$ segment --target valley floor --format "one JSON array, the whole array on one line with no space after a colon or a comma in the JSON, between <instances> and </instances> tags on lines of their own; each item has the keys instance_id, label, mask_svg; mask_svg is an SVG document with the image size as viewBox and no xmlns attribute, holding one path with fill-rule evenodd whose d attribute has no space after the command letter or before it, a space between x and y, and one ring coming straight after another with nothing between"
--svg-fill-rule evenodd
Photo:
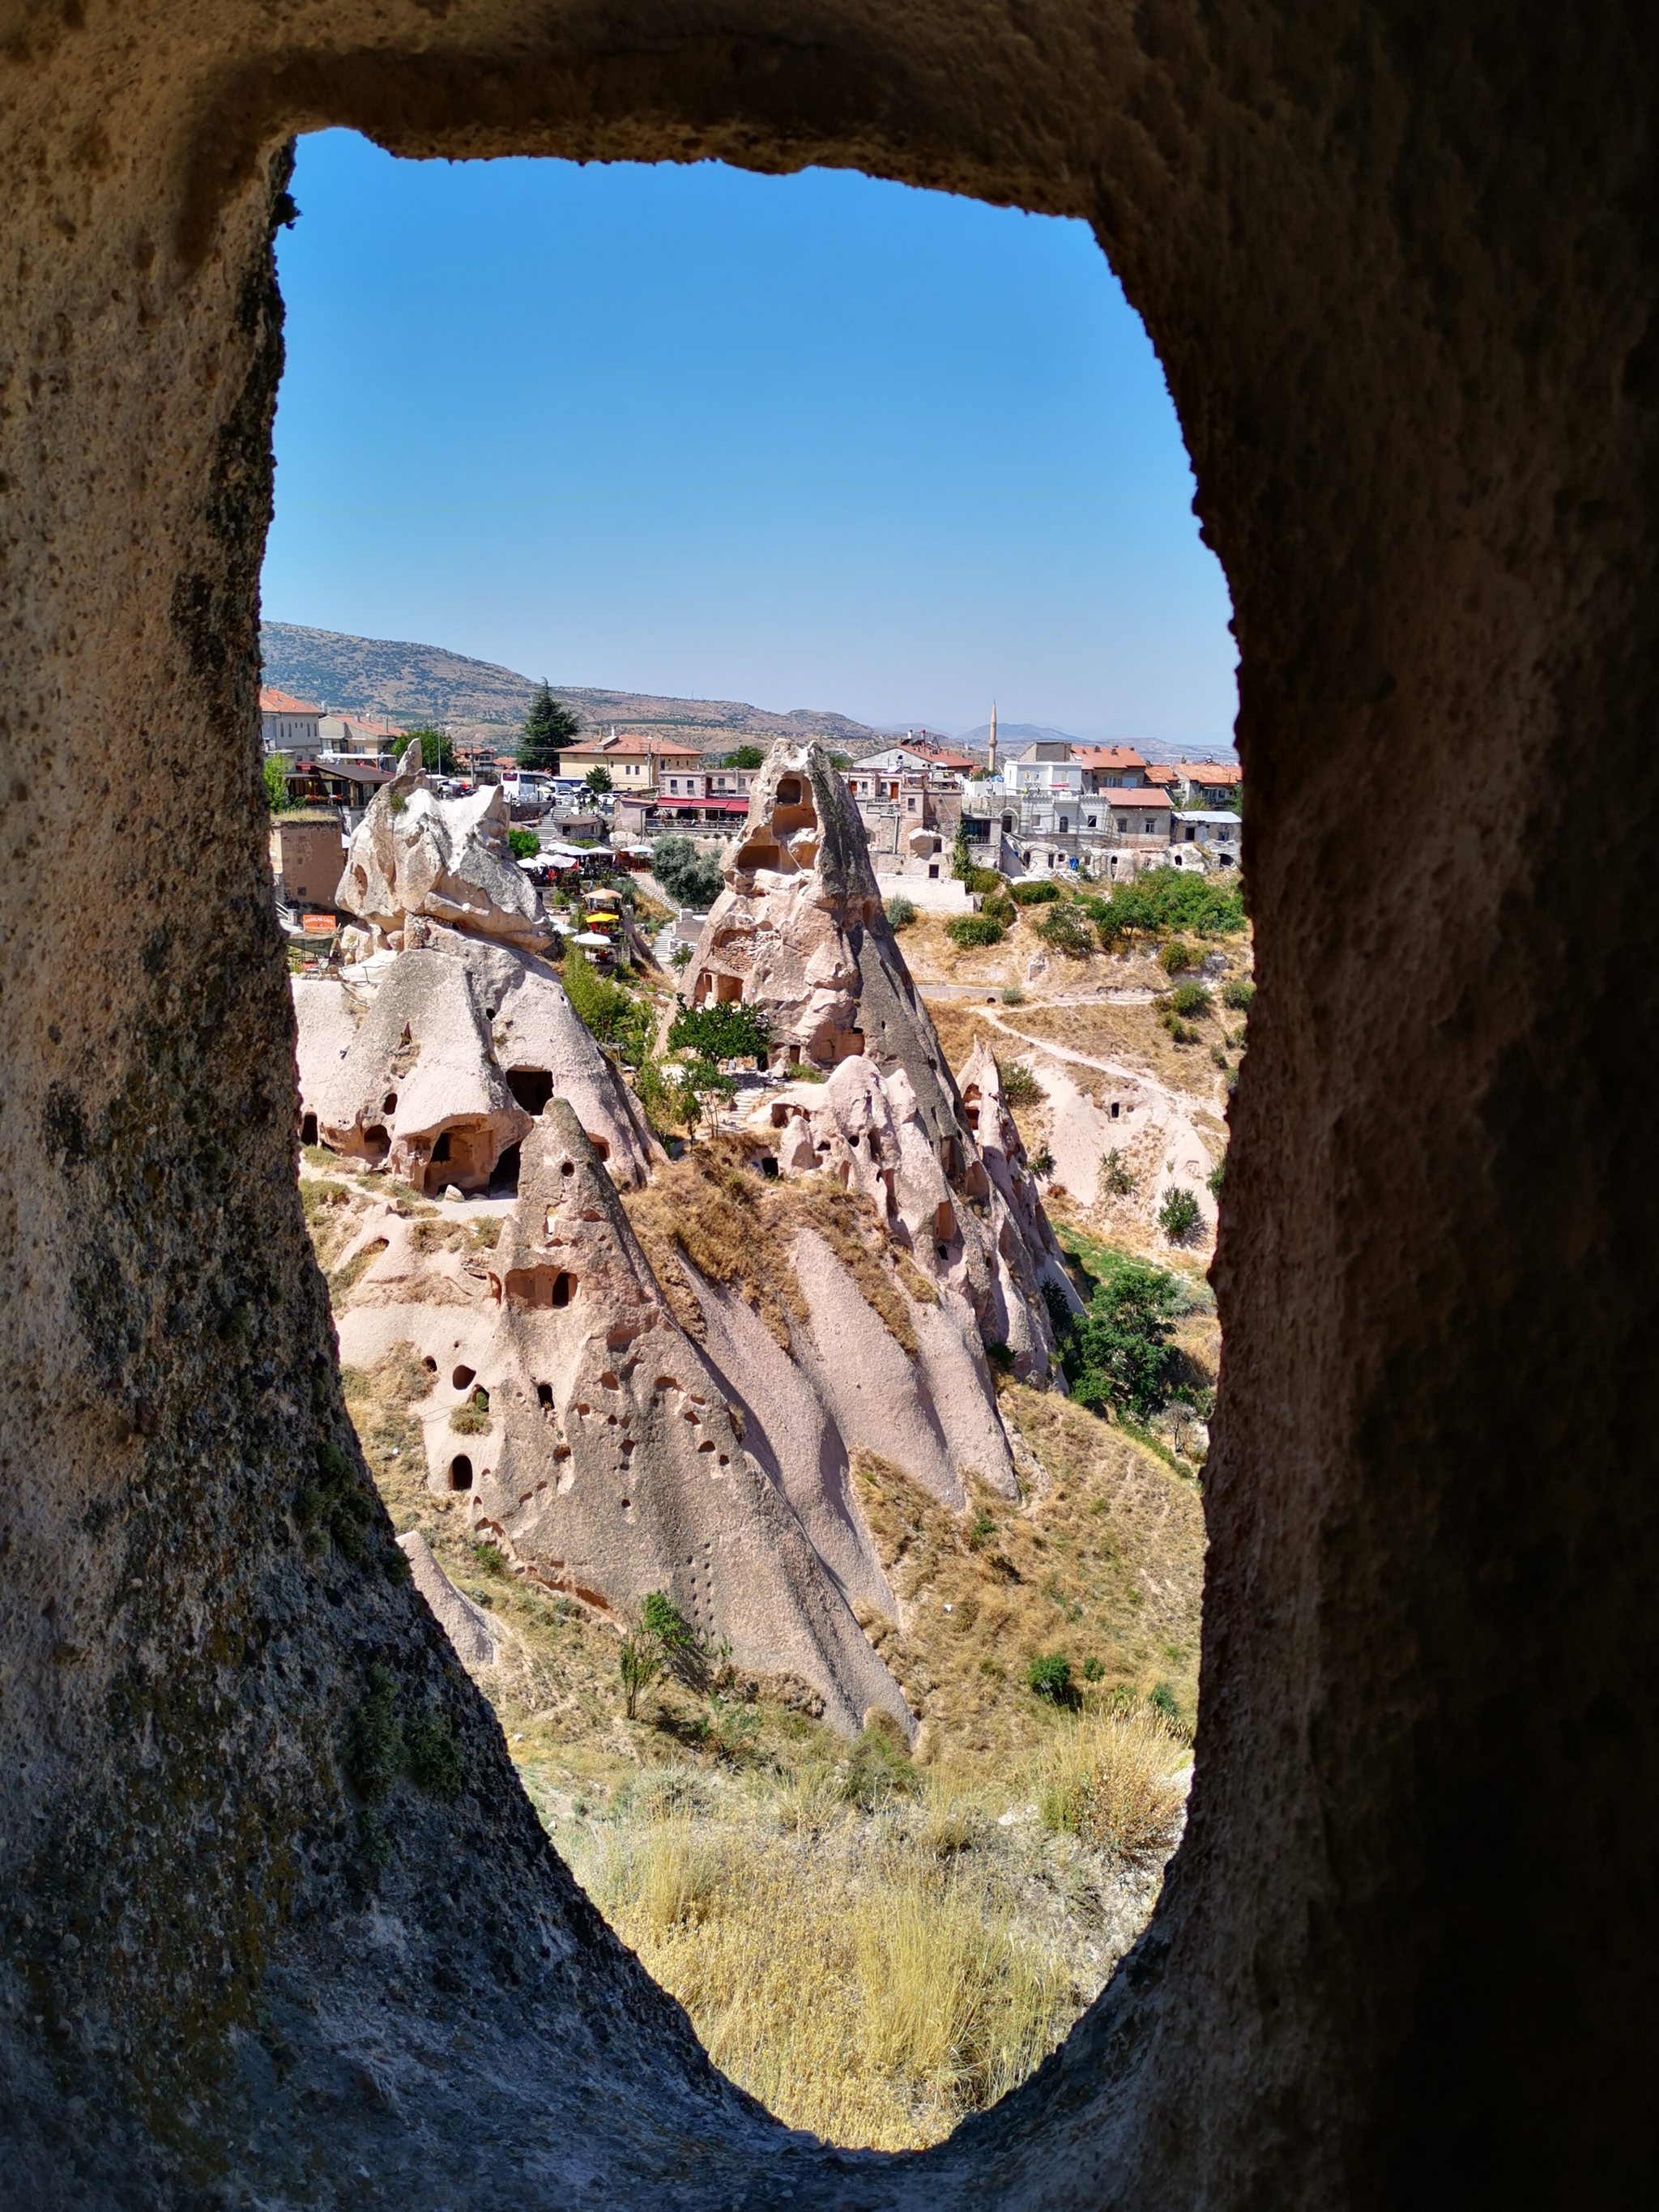
<instances>
[{"instance_id":1,"label":"valley floor","mask_svg":"<svg viewBox=\"0 0 1659 2212\"><path fill-rule=\"evenodd\" d=\"M1176 1420L1139 1431L1001 1379L998 1394L1021 1479L1018 1502L986 1495L954 1516L893 1467L866 1453L854 1461L858 1502L900 1604L898 1621L860 1618L923 1725L913 1755L879 1723L852 1743L728 1672L700 1690L659 1679L624 1717L616 1627L596 1610L513 1576L498 1549L472 1541L464 1502L428 1487L418 1411L431 1378L395 1347L372 1370L345 1370L348 1403L372 1470L398 1530L421 1529L450 1580L492 1618L498 1656L477 1674L551 1839L621 1936L686 2008L714 2062L792 2125L846 2144L896 2148L930 2143L1025 2075L1064 2035L1146 1923L1182 1824L1196 1705L1202 1572L1201 1431ZM1030 1071L1017 1114L1029 1152L1054 1157L1047 1201L1084 1291L1112 1251L1153 1255L1191 1288L1177 1341L1199 1380L1213 1382L1220 1343L1203 1273L1215 1218L1206 1182L1223 1151L1228 1033L1176 1048L1157 1022L1153 963L1091 957L1012 1004L925 995L953 1067L985 1029L1000 1059ZM378 1187L308 1152L301 1180L325 1270ZM1190 1248L1171 1249L1154 1222L1158 1194L1176 1179L1204 1191L1206 1207ZM1064 1657L1071 1684L1056 1704L1030 1686L1033 1661ZM439 1216L428 1233L493 1243L489 1223L447 1230ZM941 965L907 934L906 957L939 985ZM351 1297L350 1263L330 1279L339 1307ZM1101 1168L1114 1146L1115 1099L1119 1186Z\"/></svg>"}]
</instances>

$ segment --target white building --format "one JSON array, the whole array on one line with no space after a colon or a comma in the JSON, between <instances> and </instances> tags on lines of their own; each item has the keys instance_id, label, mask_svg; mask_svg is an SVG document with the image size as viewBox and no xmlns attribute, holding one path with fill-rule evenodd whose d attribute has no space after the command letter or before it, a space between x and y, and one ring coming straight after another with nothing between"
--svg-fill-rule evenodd
<instances>
[{"instance_id":1,"label":"white building","mask_svg":"<svg viewBox=\"0 0 1659 2212\"><path fill-rule=\"evenodd\" d=\"M259 693L263 751L295 756L313 752L319 744L320 708L277 690L262 687Z\"/></svg>"}]
</instances>

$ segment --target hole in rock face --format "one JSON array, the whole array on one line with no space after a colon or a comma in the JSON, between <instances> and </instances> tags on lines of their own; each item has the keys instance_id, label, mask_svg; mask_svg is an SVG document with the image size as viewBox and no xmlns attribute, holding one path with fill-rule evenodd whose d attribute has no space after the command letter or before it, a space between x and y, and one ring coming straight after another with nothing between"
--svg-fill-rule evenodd
<instances>
[{"instance_id":1,"label":"hole in rock face","mask_svg":"<svg viewBox=\"0 0 1659 2212\"><path fill-rule=\"evenodd\" d=\"M307 1113L303 1116L301 1125L301 1141L304 1146L313 1147L318 1145L318 1118L314 1113Z\"/></svg>"},{"instance_id":2,"label":"hole in rock face","mask_svg":"<svg viewBox=\"0 0 1659 2212\"><path fill-rule=\"evenodd\" d=\"M574 1171L574 1163L569 1160L566 1160L562 1163L560 1171L562 1177L568 1177L573 1175Z\"/></svg>"},{"instance_id":3,"label":"hole in rock face","mask_svg":"<svg viewBox=\"0 0 1659 2212\"><path fill-rule=\"evenodd\" d=\"M382 1098L381 1109L384 1114L390 1115L395 1114L398 1103L398 1094L394 1091L390 1091Z\"/></svg>"},{"instance_id":4,"label":"hole in rock face","mask_svg":"<svg viewBox=\"0 0 1659 2212\"><path fill-rule=\"evenodd\" d=\"M428 1356L422 1359L422 1366L427 1372L436 1375L437 1370L437 1363L435 1359Z\"/></svg>"},{"instance_id":5,"label":"hole in rock face","mask_svg":"<svg viewBox=\"0 0 1659 2212\"><path fill-rule=\"evenodd\" d=\"M451 1147L450 1133L447 1129L440 1133L434 1146L430 1158L432 1164L446 1164L451 1159Z\"/></svg>"},{"instance_id":6,"label":"hole in rock face","mask_svg":"<svg viewBox=\"0 0 1659 2212\"><path fill-rule=\"evenodd\" d=\"M611 1148L608 1139L602 1135L589 1132L585 1132L594 1152L602 1163L609 1160Z\"/></svg>"},{"instance_id":7,"label":"hole in rock face","mask_svg":"<svg viewBox=\"0 0 1659 2212\"><path fill-rule=\"evenodd\" d=\"M783 805L798 805L801 803L802 787L799 780L793 776L787 776L780 780L777 790L777 802Z\"/></svg>"},{"instance_id":8,"label":"hole in rock face","mask_svg":"<svg viewBox=\"0 0 1659 2212\"><path fill-rule=\"evenodd\" d=\"M556 1309L568 1306L575 1287L575 1278L568 1272L560 1272L555 1279L550 1296L550 1305Z\"/></svg>"},{"instance_id":9,"label":"hole in rock face","mask_svg":"<svg viewBox=\"0 0 1659 2212\"><path fill-rule=\"evenodd\" d=\"M473 1482L473 1469L470 1457L464 1454L454 1456L451 1462L449 1471L449 1486L453 1492L471 1491Z\"/></svg>"},{"instance_id":10,"label":"hole in rock face","mask_svg":"<svg viewBox=\"0 0 1659 2212\"><path fill-rule=\"evenodd\" d=\"M550 1409L553 1406L554 1401L552 1387L550 1383L544 1382L537 1384L537 1395L538 1404L544 1409Z\"/></svg>"},{"instance_id":11,"label":"hole in rock face","mask_svg":"<svg viewBox=\"0 0 1659 2212\"><path fill-rule=\"evenodd\" d=\"M515 1194L518 1189L520 1172L520 1146L515 1144L504 1148L490 1174L489 1192L496 1195Z\"/></svg>"},{"instance_id":12,"label":"hole in rock face","mask_svg":"<svg viewBox=\"0 0 1659 2212\"><path fill-rule=\"evenodd\" d=\"M518 1310L550 1310L568 1306L575 1296L578 1279L569 1272L544 1266L509 1269L504 1286L508 1304Z\"/></svg>"},{"instance_id":13,"label":"hole in rock face","mask_svg":"<svg viewBox=\"0 0 1659 2212\"><path fill-rule=\"evenodd\" d=\"M468 1389L475 1379L475 1370L461 1364L454 1369L452 1377L452 1387L459 1392Z\"/></svg>"},{"instance_id":14,"label":"hole in rock face","mask_svg":"<svg viewBox=\"0 0 1659 2212\"><path fill-rule=\"evenodd\" d=\"M390 1139L385 1127L380 1125L373 1125L364 1131L364 1143L372 1157L384 1158L390 1149Z\"/></svg>"},{"instance_id":15,"label":"hole in rock face","mask_svg":"<svg viewBox=\"0 0 1659 2212\"><path fill-rule=\"evenodd\" d=\"M550 1072L536 1069L520 1068L507 1071L506 1078L508 1088L517 1104L526 1112L539 1116L550 1101L553 1090L553 1079Z\"/></svg>"}]
</instances>

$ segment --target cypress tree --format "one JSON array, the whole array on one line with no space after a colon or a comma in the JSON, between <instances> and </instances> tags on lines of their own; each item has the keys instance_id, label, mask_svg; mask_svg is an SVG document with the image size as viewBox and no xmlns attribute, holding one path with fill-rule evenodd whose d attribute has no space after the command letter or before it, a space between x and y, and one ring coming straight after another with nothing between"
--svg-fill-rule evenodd
<instances>
[{"instance_id":1,"label":"cypress tree","mask_svg":"<svg viewBox=\"0 0 1659 2212\"><path fill-rule=\"evenodd\" d=\"M520 767L557 774L562 749L574 740L580 727L579 718L572 709L554 698L545 679L534 694L522 727L516 758Z\"/></svg>"}]
</instances>

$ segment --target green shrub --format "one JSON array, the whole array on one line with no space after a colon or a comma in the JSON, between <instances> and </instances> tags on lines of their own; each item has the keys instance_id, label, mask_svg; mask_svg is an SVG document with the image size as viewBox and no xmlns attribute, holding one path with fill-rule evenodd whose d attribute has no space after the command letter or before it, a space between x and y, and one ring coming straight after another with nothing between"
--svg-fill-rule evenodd
<instances>
[{"instance_id":1,"label":"green shrub","mask_svg":"<svg viewBox=\"0 0 1659 2212\"><path fill-rule=\"evenodd\" d=\"M986 898L980 911L985 917L996 922L1006 931L1014 926L1018 911L1012 900L1006 893Z\"/></svg>"},{"instance_id":2,"label":"green shrub","mask_svg":"<svg viewBox=\"0 0 1659 2212\"><path fill-rule=\"evenodd\" d=\"M1206 1011L1211 1004L1211 994L1204 984L1195 981L1188 981L1177 986L1170 995L1170 1002L1176 1013L1183 1016L1192 1016Z\"/></svg>"},{"instance_id":3,"label":"green shrub","mask_svg":"<svg viewBox=\"0 0 1659 2212\"><path fill-rule=\"evenodd\" d=\"M1004 1100L1012 1108L1032 1107L1044 1101L1048 1095L1032 1072L1020 1062L1004 1063L999 1060L996 1064Z\"/></svg>"},{"instance_id":4,"label":"green shrub","mask_svg":"<svg viewBox=\"0 0 1659 2212\"><path fill-rule=\"evenodd\" d=\"M1170 869L1158 869L1119 886L1109 899L1091 908L1103 945L1109 947L1130 932L1158 935L1181 929L1205 938L1232 934L1244 928L1246 918L1241 890L1205 878Z\"/></svg>"},{"instance_id":5,"label":"green shrub","mask_svg":"<svg viewBox=\"0 0 1659 2212\"><path fill-rule=\"evenodd\" d=\"M1001 942L1004 935L1003 926L983 913L953 916L945 925L946 934L958 948L966 949L994 945Z\"/></svg>"},{"instance_id":6,"label":"green shrub","mask_svg":"<svg viewBox=\"0 0 1659 2212\"><path fill-rule=\"evenodd\" d=\"M1201 957L1193 952L1189 947L1179 940L1172 940L1160 947L1158 956L1158 963L1167 974L1173 975L1197 965Z\"/></svg>"},{"instance_id":7,"label":"green shrub","mask_svg":"<svg viewBox=\"0 0 1659 2212\"><path fill-rule=\"evenodd\" d=\"M1103 1679L1105 1668L1103 1662L1096 1656L1091 1655L1085 1662L1083 1671L1085 1680L1092 1684Z\"/></svg>"},{"instance_id":8,"label":"green shrub","mask_svg":"<svg viewBox=\"0 0 1659 2212\"><path fill-rule=\"evenodd\" d=\"M670 956L670 964L677 973L683 973L694 957L694 948L687 944L681 943L676 945Z\"/></svg>"},{"instance_id":9,"label":"green shrub","mask_svg":"<svg viewBox=\"0 0 1659 2212\"><path fill-rule=\"evenodd\" d=\"M535 832L527 829L515 827L508 829L507 836L509 849L514 860L533 859L539 851L539 841Z\"/></svg>"},{"instance_id":10,"label":"green shrub","mask_svg":"<svg viewBox=\"0 0 1659 2212\"><path fill-rule=\"evenodd\" d=\"M918 1785L915 1770L896 1723L885 1712L878 1712L856 1740L849 1765L842 1775L842 1791L847 1799L869 1812L888 1796L914 1794Z\"/></svg>"},{"instance_id":11,"label":"green shrub","mask_svg":"<svg viewBox=\"0 0 1659 2212\"><path fill-rule=\"evenodd\" d=\"M1086 957L1097 949L1095 935L1076 904L1055 904L1036 925L1037 933L1046 945L1066 957L1075 958Z\"/></svg>"},{"instance_id":12,"label":"green shrub","mask_svg":"<svg viewBox=\"0 0 1659 2212\"><path fill-rule=\"evenodd\" d=\"M971 894L991 896L1003 893L1004 879L997 871L969 866L963 878L966 890Z\"/></svg>"},{"instance_id":13,"label":"green shrub","mask_svg":"<svg viewBox=\"0 0 1659 2212\"><path fill-rule=\"evenodd\" d=\"M1255 992L1255 981L1245 978L1228 978L1223 984L1221 993L1223 1005L1235 1011L1248 1010L1251 1006Z\"/></svg>"},{"instance_id":14,"label":"green shrub","mask_svg":"<svg viewBox=\"0 0 1659 2212\"><path fill-rule=\"evenodd\" d=\"M1074 1697L1069 1659L1061 1652L1039 1656L1031 1662L1027 1673L1027 1684L1038 1697L1051 1704L1058 1705L1071 1704Z\"/></svg>"},{"instance_id":15,"label":"green shrub","mask_svg":"<svg viewBox=\"0 0 1659 2212\"><path fill-rule=\"evenodd\" d=\"M1050 879L1022 879L1009 885L1009 895L1015 903L1023 906L1050 903L1058 901L1060 896L1060 886Z\"/></svg>"},{"instance_id":16,"label":"green shrub","mask_svg":"<svg viewBox=\"0 0 1659 2212\"><path fill-rule=\"evenodd\" d=\"M1025 995L1022 988L1017 985L1012 985L1004 988L1000 994L1002 1004L1018 1007L1025 1002Z\"/></svg>"},{"instance_id":17,"label":"green shrub","mask_svg":"<svg viewBox=\"0 0 1659 2212\"><path fill-rule=\"evenodd\" d=\"M1098 1177L1100 1188L1109 1196L1123 1196L1131 1194L1135 1187L1135 1176L1125 1164L1120 1148L1113 1147L1107 1153L1102 1162Z\"/></svg>"},{"instance_id":18,"label":"green shrub","mask_svg":"<svg viewBox=\"0 0 1659 2212\"><path fill-rule=\"evenodd\" d=\"M1200 1211L1194 1194L1184 1187L1172 1186L1166 1192L1157 1215L1158 1223L1170 1243L1176 1244L1185 1243L1200 1221Z\"/></svg>"},{"instance_id":19,"label":"green shrub","mask_svg":"<svg viewBox=\"0 0 1659 2212\"><path fill-rule=\"evenodd\" d=\"M407 1754L404 1734L396 1710L400 1686L395 1675L383 1664L374 1663L367 1671L365 1692L349 1723L344 1761L347 1772L360 1796L371 1807L379 1803L404 1770Z\"/></svg>"},{"instance_id":20,"label":"green shrub","mask_svg":"<svg viewBox=\"0 0 1659 2212\"><path fill-rule=\"evenodd\" d=\"M410 1775L419 1786L444 1800L452 1801L460 1795L464 1776L462 1755L447 1713L427 1713L412 1722L405 1732Z\"/></svg>"},{"instance_id":21,"label":"green shrub","mask_svg":"<svg viewBox=\"0 0 1659 2212\"><path fill-rule=\"evenodd\" d=\"M1227 1152L1225 1148L1212 1167L1207 1178L1207 1187L1212 1197L1218 1200L1223 1188L1227 1161Z\"/></svg>"},{"instance_id":22,"label":"green shrub","mask_svg":"<svg viewBox=\"0 0 1659 2212\"><path fill-rule=\"evenodd\" d=\"M901 931L913 925L917 918L917 910L912 901L901 895L896 895L886 901L884 910L889 925L895 932Z\"/></svg>"},{"instance_id":23,"label":"green shrub","mask_svg":"<svg viewBox=\"0 0 1659 2212\"><path fill-rule=\"evenodd\" d=\"M1046 1180L1053 1176L1055 1162L1051 1151L1045 1144L1037 1152L1030 1157L1027 1163L1030 1174L1040 1180Z\"/></svg>"},{"instance_id":24,"label":"green shrub","mask_svg":"<svg viewBox=\"0 0 1659 2212\"><path fill-rule=\"evenodd\" d=\"M1158 1682L1149 1694L1146 1701L1149 1706L1166 1719L1172 1722L1179 1720L1179 1706L1173 1690L1167 1682Z\"/></svg>"},{"instance_id":25,"label":"green shrub","mask_svg":"<svg viewBox=\"0 0 1659 2212\"><path fill-rule=\"evenodd\" d=\"M610 980L588 963L580 948L573 945L566 951L562 972L565 994L574 1011L597 1040L615 1046L623 1059L635 1066L649 1049L654 1024L650 1007L618 983Z\"/></svg>"}]
</instances>

